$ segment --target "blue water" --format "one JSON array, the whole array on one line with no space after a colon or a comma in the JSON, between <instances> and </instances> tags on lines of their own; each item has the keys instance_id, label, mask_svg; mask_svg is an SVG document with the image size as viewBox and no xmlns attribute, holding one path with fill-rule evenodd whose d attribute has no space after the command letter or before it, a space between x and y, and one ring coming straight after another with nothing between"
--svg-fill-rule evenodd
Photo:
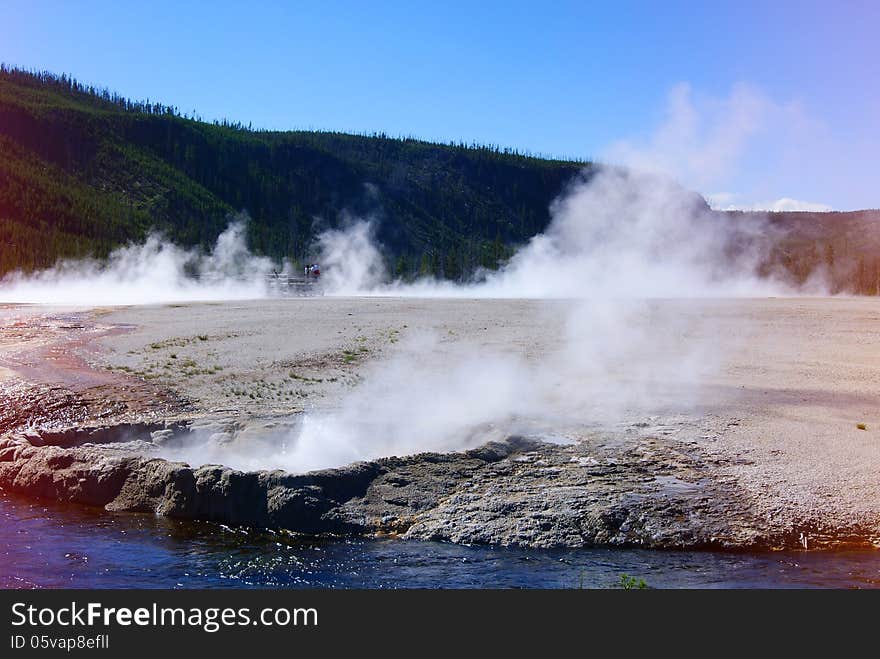
<instances>
[{"instance_id":1,"label":"blue water","mask_svg":"<svg viewBox=\"0 0 880 659\"><path fill-rule=\"evenodd\" d=\"M318 588L616 588L623 573L644 579L650 587L674 588L833 587L880 587L880 552L835 552L722 553L602 549L544 551L459 546L450 544L393 540L326 540L302 539L283 534L230 529L219 524L170 520L151 515L115 514L86 507L39 503L0 493L0 586L7 588L248 588L271 587Z\"/></svg>"}]
</instances>

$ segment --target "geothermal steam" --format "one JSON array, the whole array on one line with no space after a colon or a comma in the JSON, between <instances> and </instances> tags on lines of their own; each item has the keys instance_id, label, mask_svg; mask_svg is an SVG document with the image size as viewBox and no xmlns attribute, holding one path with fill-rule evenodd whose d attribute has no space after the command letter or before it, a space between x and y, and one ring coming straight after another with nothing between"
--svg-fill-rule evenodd
<instances>
[{"instance_id":1,"label":"geothermal steam","mask_svg":"<svg viewBox=\"0 0 880 659\"><path fill-rule=\"evenodd\" d=\"M209 253L180 248L152 233L143 244L123 247L112 252L107 260L62 261L53 268L30 275L15 273L0 279L0 303L38 303L79 306L124 305L208 300L245 299L263 297L267 294L267 276L273 272L273 264L269 259L253 255L245 244L245 220L236 220L220 235Z\"/></svg>"},{"instance_id":2,"label":"geothermal steam","mask_svg":"<svg viewBox=\"0 0 880 659\"><path fill-rule=\"evenodd\" d=\"M482 281L462 286L430 280L378 284L383 272L381 254L370 239L372 232L368 222L355 223L348 230L328 232L321 236L322 263L335 274L327 288L328 294L391 295L426 297L529 298L651 298L757 296L794 292L772 276L758 276L757 268L774 242L774 229L760 216L739 217L734 223L711 211L700 196L685 190L670 179L657 175L607 168L576 182L551 207L551 223L545 232L534 237L499 272L485 273Z\"/></svg>"},{"instance_id":3,"label":"geothermal steam","mask_svg":"<svg viewBox=\"0 0 880 659\"><path fill-rule=\"evenodd\" d=\"M279 468L297 472L390 455L463 449L515 433L545 437L634 422L649 414L689 412L702 402L702 385L721 362L733 339L718 340L708 319L698 320L683 312L693 297L757 296L788 292L780 282L755 274L767 243L768 227L761 222L729 224L706 208L701 199L661 177L608 169L575 183L552 207L552 222L545 233L534 237L500 271L486 275L481 282L460 286L432 281L378 283L382 262L367 222L352 224L348 230L322 234L322 266L335 275L328 281L330 294L478 298L535 298L547 301L527 307L546 329L541 354L526 356L523 349L474 336L452 342L436 332L408 335L389 359L366 366L360 383L346 395L336 409L308 412L296 430L264 446L221 452L223 462L244 468ZM179 457L198 462L200 449L217 461L217 447L206 446ZM676 302L657 302L645 298L677 298Z\"/></svg>"},{"instance_id":4,"label":"geothermal steam","mask_svg":"<svg viewBox=\"0 0 880 659\"><path fill-rule=\"evenodd\" d=\"M353 221L350 217L344 217L347 228L328 230L320 234L317 240L317 247L321 257L320 261L323 267L322 287L331 295L362 295L370 291L378 289L383 283L386 273L383 259L373 237L373 227L370 222L362 220Z\"/></svg>"},{"instance_id":5,"label":"geothermal steam","mask_svg":"<svg viewBox=\"0 0 880 659\"><path fill-rule=\"evenodd\" d=\"M461 286L429 281L365 286L361 273L378 271L378 256L366 225L355 225L350 232L324 236L324 260L332 271L335 254L344 253L349 270L359 276L336 289L347 293L480 298L562 298L541 308L549 331L561 328L541 357L530 360L510 349L469 340L450 344L435 334L411 336L390 360L373 365L337 411L309 416L283 456L274 456L273 465L295 471L339 465L356 460L429 450L456 450L513 433L553 435L562 427L608 426L661 409L689 409L700 402L700 384L722 359L717 340L695 340L713 335L707 319L695 328L675 305L651 303L645 299L768 295L786 290L782 284L756 275L756 266L763 258L768 228L762 223L731 225L709 212L702 200L665 178L608 169L573 185L552 207L552 222L545 233L534 237L506 266L477 283Z\"/></svg>"}]
</instances>

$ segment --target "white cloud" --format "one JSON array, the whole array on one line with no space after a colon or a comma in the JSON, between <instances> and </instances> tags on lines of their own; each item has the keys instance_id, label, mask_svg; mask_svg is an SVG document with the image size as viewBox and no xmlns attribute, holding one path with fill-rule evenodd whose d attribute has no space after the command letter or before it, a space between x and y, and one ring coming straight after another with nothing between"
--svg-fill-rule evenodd
<instances>
[{"instance_id":1,"label":"white cloud","mask_svg":"<svg viewBox=\"0 0 880 659\"><path fill-rule=\"evenodd\" d=\"M633 167L675 176L687 184L699 187L722 179L737 163L751 138L766 125L771 115L789 111L775 103L754 87L743 84L735 85L726 99L715 99L706 97L696 98L691 86L687 83L679 83L671 88L668 94L665 120L649 139L642 141L626 139L613 143L606 152L609 160Z\"/></svg>"},{"instance_id":2,"label":"white cloud","mask_svg":"<svg viewBox=\"0 0 880 659\"><path fill-rule=\"evenodd\" d=\"M736 202L736 195L729 193L714 193L706 196L706 200L713 209L720 210L737 211L794 212L802 211L811 212L826 212L834 210L832 206L827 204L800 200L785 197L772 201L761 202L746 204Z\"/></svg>"},{"instance_id":3,"label":"white cloud","mask_svg":"<svg viewBox=\"0 0 880 659\"><path fill-rule=\"evenodd\" d=\"M742 83L734 85L726 96L717 97L696 93L688 83L680 83L669 89L664 120L649 137L624 139L611 144L602 156L604 160L647 171L672 176L688 188L699 190L737 190L705 195L712 207L758 210L830 210L826 204L799 201L783 194L797 195L799 190L790 188L791 166L800 166L804 148L814 145L823 133L823 125L808 115L799 103L794 101L780 102L752 85ZM774 198L778 193L780 197L774 201L755 203L751 200ZM801 154L800 158L791 158L794 153Z\"/></svg>"}]
</instances>

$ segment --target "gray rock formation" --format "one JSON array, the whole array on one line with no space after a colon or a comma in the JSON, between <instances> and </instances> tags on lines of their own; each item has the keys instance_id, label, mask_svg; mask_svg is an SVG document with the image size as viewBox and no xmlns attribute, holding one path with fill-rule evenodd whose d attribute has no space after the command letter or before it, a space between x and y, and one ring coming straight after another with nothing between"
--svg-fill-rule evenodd
<instances>
[{"instance_id":1,"label":"gray rock formation","mask_svg":"<svg viewBox=\"0 0 880 659\"><path fill-rule=\"evenodd\" d=\"M243 472L212 464L198 468L145 455L137 450L140 440L119 443L111 440L153 436L164 442L169 435L156 428L128 427L11 435L0 441L0 488L32 496L101 507L114 511L133 511L313 534L393 534L411 538L547 548L598 545L698 548L759 548L800 546L802 533L808 532L821 545L823 535L815 528L776 526L753 517L750 504L730 486L711 482L695 457L648 436L612 449L597 441L563 446L513 438L466 452L387 458L297 476L278 471ZM870 542L867 533L857 527L826 533L829 542L862 545Z\"/></svg>"}]
</instances>

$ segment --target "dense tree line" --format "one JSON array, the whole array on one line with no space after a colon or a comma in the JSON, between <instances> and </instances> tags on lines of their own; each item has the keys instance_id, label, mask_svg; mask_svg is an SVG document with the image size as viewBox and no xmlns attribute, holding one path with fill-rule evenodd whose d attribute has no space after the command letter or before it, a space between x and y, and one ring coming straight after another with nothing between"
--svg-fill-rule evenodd
<instances>
[{"instance_id":1,"label":"dense tree line","mask_svg":"<svg viewBox=\"0 0 880 659\"><path fill-rule=\"evenodd\" d=\"M540 159L495 146L429 143L411 138L304 131L280 132L256 131L228 122L203 123L181 115L177 108L158 103L130 101L106 90L83 85L71 77L3 68L0 73L0 222L17 236L30 227L78 239L41 246L22 238L2 257L2 267L40 267L60 256L78 255L84 251L106 252L107 246L142 237L151 226L162 230L173 240L188 245L211 243L233 214L244 209L252 219L249 230L253 248L270 256L307 260L317 232L353 217L373 217L392 269L407 277L426 272L441 277L462 278L478 267L496 268L512 249L548 224L548 205L573 175L590 163Z\"/></svg>"},{"instance_id":2,"label":"dense tree line","mask_svg":"<svg viewBox=\"0 0 880 659\"><path fill-rule=\"evenodd\" d=\"M766 272L775 269L796 285L820 284L827 287L829 293L848 293L862 295L880 295L880 211L866 211L818 213L771 213L771 226L781 231L763 267Z\"/></svg>"},{"instance_id":3,"label":"dense tree line","mask_svg":"<svg viewBox=\"0 0 880 659\"><path fill-rule=\"evenodd\" d=\"M392 273L404 278L426 275L462 280L479 268L496 268L521 244L547 227L550 203L578 173L593 171L590 162L538 158L494 145L429 143L412 138L308 131L264 132L232 121L204 122L162 103L131 100L67 77L0 66L0 272L49 266L60 257L102 256L120 244L140 239L153 227L183 245L210 245L234 214L244 210L250 215L249 238L252 248L271 257L310 260L315 235L352 217L373 218ZM878 214L870 213L774 214L772 221L781 231L762 268L782 272L796 284L822 273L837 291L880 294L880 239L875 238ZM738 221L737 214L725 214L725 221Z\"/></svg>"}]
</instances>

